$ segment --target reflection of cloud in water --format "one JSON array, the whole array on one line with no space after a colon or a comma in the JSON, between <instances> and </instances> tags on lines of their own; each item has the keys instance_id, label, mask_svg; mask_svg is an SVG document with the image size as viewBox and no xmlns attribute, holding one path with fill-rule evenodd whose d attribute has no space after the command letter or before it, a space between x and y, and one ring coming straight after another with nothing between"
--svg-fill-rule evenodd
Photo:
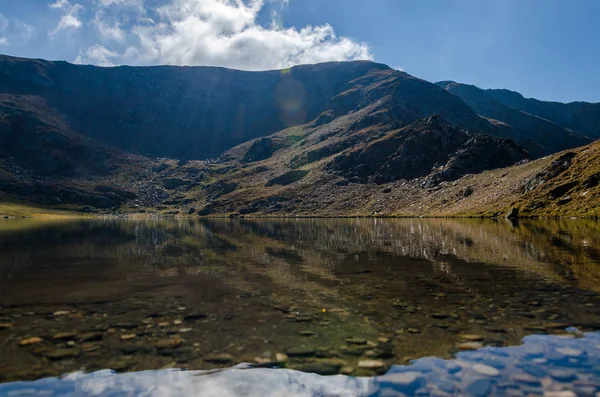
<instances>
[{"instance_id":1,"label":"reflection of cloud in water","mask_svg":"<svg viewBox=\"0 0 600 397\"><path fill-rule=\"evenodd\" d=\"M182 371L172 370L150 371L117 375L107 370L89 374L75 373L61 379L51 378L33 382L22 382L0 385L0 396L45 396L56 395L76 397L82 396L145 396L150 397L195 396L209 397L248 396L268 397L275 396L377 396L484 395L555 395L566 396L595 395L600 389L600 333L587 333L581 338L536 335L525 338L522 346L504 348L489 347L475 351L459 353L456 360L444 360L436 358L425 358L417 360L410 366L395 366L385 375L373 378L357 378L342 376L327 377L288 370L248 369L242 365L228 370L216 371Z\"/></svg>"},{"instance_id":2,"label":"reflection of cloud in water","mask_svg":"<svg viewBox=\"0 0 600 397\"><path fill-rule=\"evenodd\" d=\"M354 378L343 376L323 377L318 375L286 370L254 369L246 369L241 365L232 369L220 371L185 371L171 370L149 371L116 375L110 371L101 371L89 374L79 373L72 374L61 379L52 378L30 383L24 382L0 385L0 395L23 396L32 396L47 395L43 392L52 390L55 395L77 397L82 396L118 396L122 395L156 397L187 396L218 397L241 396L257 397L284 396L348 396L365 395L372 380L368 378Z\"/></svg>"}]
</instances>

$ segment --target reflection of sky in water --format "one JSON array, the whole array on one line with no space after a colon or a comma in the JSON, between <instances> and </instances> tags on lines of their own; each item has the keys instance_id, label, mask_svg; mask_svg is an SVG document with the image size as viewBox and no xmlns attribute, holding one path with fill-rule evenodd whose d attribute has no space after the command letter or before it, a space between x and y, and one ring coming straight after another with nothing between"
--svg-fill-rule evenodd
<instances>
[{"instance_id":1,"label":"reflection of sky in water","mask_svg":"<svg viewBox=\"0 0 600 397\"><path fill-rule=\"evenodd\" d=\"M425 358L417 360L410 366L395 366L386 375L373 378L356 378L341 376L327 377L287 370L247 369L242 365L229 370L204 372L167 370L142 372L116 375L107 370L89 374L77 373L61 378L51 378L33 382L19 382L0 385L0 396L150 396L154 397L183 396L223 397L232 396L257 396L261 397L290 396L432 396L458 395L479 396L493 395L498 396L541 396L552 397L595 396L600 390L600 333L588 333L579 338L538 335L526 337L523 345L505 348L489 347L475 351L459 353L454 361L435 358Z\"/></svg>"}]
</instances>

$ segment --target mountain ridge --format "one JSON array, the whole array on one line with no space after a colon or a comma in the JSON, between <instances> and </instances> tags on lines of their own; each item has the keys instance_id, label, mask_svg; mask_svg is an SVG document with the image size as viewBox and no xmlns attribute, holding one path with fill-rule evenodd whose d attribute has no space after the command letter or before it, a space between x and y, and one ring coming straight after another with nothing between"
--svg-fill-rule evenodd
<instances>
[{"instance_id":1,"label":"mountain ridge","mask_svg":"<svg viewBox=\"0 0 600 397\"><path fill-rule=\"evenodd\" d=\"M592 139L561 124L504 103L509 100L476 87L450 82L432 83L371 61L333 62L262 72L246 72L214 67L179 67L175 66L103 68L48 61L0 56L0 200L16 199L92 212L131 214L141 212L165 215L220 215L268 216L276 214L363 215L424 215L441 210L445 204L429 205L427 195L453 191L451 196L467 202L478 195L473 187L465 186L457 194L453 189L467 180L522 163L522 169L544 169L548 155L591 143ZM592 116L582 119L585 127L595 127L594 104L590 104ZM475 211L475 207L460 207L464 213ZM500 196L517 198L506 192L496 192Z\"/></svg>"}]
</instances>

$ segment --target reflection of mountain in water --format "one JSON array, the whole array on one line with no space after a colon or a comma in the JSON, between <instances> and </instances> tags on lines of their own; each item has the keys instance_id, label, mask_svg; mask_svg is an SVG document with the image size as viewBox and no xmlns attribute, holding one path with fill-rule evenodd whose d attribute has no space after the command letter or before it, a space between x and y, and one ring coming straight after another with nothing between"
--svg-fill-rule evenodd
<instances>
[{"instance_id":1,"label":"reflection of mountain in water","mask_svg":"<svg viewBox=\"0 0 600 397\"><path fill-rule=\"evenodd\" d=\"M331 269L352 260L374 260L383 255L425 259L451 272L449 263L453 257L471 262L479 262L513 267L526 272L552 278L578 282L585 288L596 289L600 278L600 226L599 222L537 221L522 222L518 225L503 221L432 219L402 219L398 220L380 219L294 219L290 220L252 220L232 221L210 220L201 221L213 232L228 237L238 246L238 250L243 249L245 243L252 244L254 248L245 254L257 253L263 255L256 244L283 246L297 257L304 257L304 263L321 262L324 268Z\"/></svg>"},{"instance_id":2,"label":"reflection of mountain in water","mask_svg":"<svg viewBox=\"0 0 600 397\"><path fill-rule=\"evenodd\" d=\"M58 267L47 270L56 271L72 262L105 262L104 271L138 277L224 272L231 277L242 270L251 272L253 267L289 282L291 274L299 272L333 280L347 268L358 267L365 271L382 257L423 259L446 272L452 272L453 258L512 267L531 274L578 283L582 287L594 289L600 284L600 223L590 221L529 221L514 225L504 221L429 219L295 219L273 220L149 220L139 221L105 220L50 223L24 222L21 229L0 224L0 247L6 255L0 261L0 278L10 277L37 265L36 261L55 262Z\"/></svg>"}]
</instances>

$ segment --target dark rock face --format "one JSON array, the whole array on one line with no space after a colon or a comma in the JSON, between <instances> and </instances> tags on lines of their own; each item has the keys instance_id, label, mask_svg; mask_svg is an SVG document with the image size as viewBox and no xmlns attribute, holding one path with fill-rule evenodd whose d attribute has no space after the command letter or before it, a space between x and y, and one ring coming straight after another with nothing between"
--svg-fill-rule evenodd
<instances>
[{"instance_id":1,"label":"dark rock face","mask_svg":"<svg viewBox=\"0 0 600 397\"><path fill-rule=\"evenodd\" d=\"M109 163L117 156L108 149L97 143L92 143L88 140L70 131L60 116L47 107L44 101L35 97L16 97L0 94L0 159L10 159L14 163L39 175L50 176L75 176L79 174L106 174L112 171Z\"/></svg>"},{"instance_id":2,"label":"dark rock face","mask_svg":"<svg viewBox=\"0 0 600 397\"><path fill-rule=\"evenodd\" d=\"M549 180L556 177L566 171L571 165L576 153L572 152L567 152L562 155L552 162L552 164L546 169L538 173L525 184L523 188L524 192L528 192L533 190L539 186L543 184Z\"/></svg>"},{"instance_id":3,"label":"dark rock face","mask_svg":"<svg viewBox=\"0 0 600 397\"><path fill-rule=\"evenodd\" d=\"M497 101L503 104L550 121L574 131L578 131L593 138L600 138L600 103L577 102L565 103L542 101L530 98L525 98L520 94L513 91L502 89L491 89L486 92Z\"/></svg>"},{"instance_id":4,"label":"dark rock face","mask_svg":"<svg viewBox=\"0 0 600 397\"><path fill-rule=\"evenodd\" d=\"M460 98L479 115L506 123L498 126L500 132L495 135L511 138L528 151L532 157L540 157L563 150L585 145L593 141L589 137L600 137L600 104L563 104L525 99L520 94L504 90L484 90L475 86L447 81L436 83Z\"/></svg>"},{"instance_id":5,"label":"dark rock face","mask_svg":"<svg viewBox=\"0 0 600 397\"><path fill-rule=\"evenodd\" d=\"M266 159L271 157L276 149L276 148L271 138L263 138L255 141L246 153L244 160L246 162L252 162Z\"/></svg>"},{"instance_id":6,"label":"dark rock face","mask_svg":"<svg viewBox=\"0 0 600 397\"><path fill-rule=\"evenodd\" d=\"M63 118L63 128L121 150L143 155L181 159L199 159L215 157L238 144L269 135L288 127L310 122L323 123L378 102L385 102L396 121L406 124L434 113L443 115L447 120L464 128L478 128L490 124L481 119L459 99L435 85L383 65L365 61L327 63L294 67L285 71L247 72L210 67L130 67L102 68L1 56L0 61L0 92L8 98L29 97L45 104L44 113L51 113ZM259 140L248 152L247 162L267 158L274 149L269 140ZM372 124L375 120L364 119Z\"/></svg>"},{"instance_id":7,"label":"dark rock face","mask_svg":"<svg viewBox=\"0 0 600 397\"><path fill-rule=\"evenodd\" d=\"M284 174L277 177L273 178L267 182L265 186L281 185L284 186L298 181L304 178L309 172L302 170L297 170L295 171L290 171Z\"/></svg>"},{"instance_id":8,"label":"dark rock face","mask_svg":"<svg viewBox=\"0 0 600 397\"><path fill-rule=\"evenodd\" d=\"M371 71L376 73L390 69L386 66L369 62L330 63L295 67L287 71L247 72L210 67L132 67L102 68L3 56L0 60L0 92L11 96L28 95L47 103L47 107L67 120L69 128L83 135L129 152L160 157L197 159L215 156L240 143L281 130L289 126L305 123L314 119L325 110L330 99L351 87L351 81Z\"/></svg>"},{"instance_id":9,"label":"dark rock face","mask_svg":"<svg viewBox=\"0 0 600 397\"><path fill-rule=\"evenodd\" d=\"M364 183L373 182L380 184L402 179L406 180L423 177L428 177L426 185L434 185L442 181L454 180L468 173L476 173L485 170L507 166L528 158L527 153L510 140L493 137L488 135L472 134L452 126L437 116L432 116L390 133L384 137L369 144L336 157L329 166L330 170L351 180Z\"/></svg>"}]
</instances>

